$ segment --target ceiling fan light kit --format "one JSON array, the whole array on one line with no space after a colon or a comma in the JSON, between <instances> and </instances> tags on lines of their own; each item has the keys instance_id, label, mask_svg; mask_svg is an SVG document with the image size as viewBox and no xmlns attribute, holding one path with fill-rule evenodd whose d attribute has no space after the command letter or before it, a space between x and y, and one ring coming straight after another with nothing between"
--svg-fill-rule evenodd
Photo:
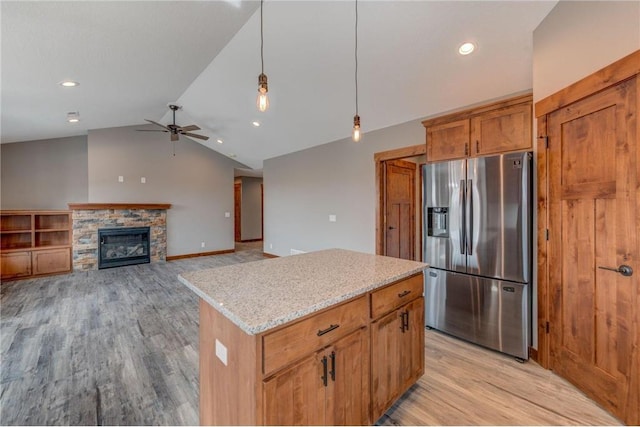
<instances>
[{"instance_id":1,"label":"ceiling fan light kit","mask_svg":"<svg viewBox=\"0 0 640 427\"><path fill-rule=\"evenodd\" d=\"M209 137L202 135L192 133L191 131L200 130L198 126L194 125L180 126L176 125L175 112L181 108L180 106L173 104L169 104L168 107L172 110L173 118L173 123L166 126L149 119L144 120L162 128L162 130L140 129L137 131L142 131L161 132L170 133L170 140L174 142L178 141L180 135L182 135L207 141Z\"/></svg>"}]
</instances>

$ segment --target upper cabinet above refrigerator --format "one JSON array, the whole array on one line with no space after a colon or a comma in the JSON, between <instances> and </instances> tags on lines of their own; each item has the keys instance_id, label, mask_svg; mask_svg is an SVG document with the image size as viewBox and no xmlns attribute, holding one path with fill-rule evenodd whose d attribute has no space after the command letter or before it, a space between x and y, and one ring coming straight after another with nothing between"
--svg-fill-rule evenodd
<instances>
[{"instance_id":1,"label":"upper cabinet above refrigerator","mask_svg":"<svg viewBox=\"0 0 640 427\"><path fill-rule=\"evenodd\" d=\"M455 113L426 120L422 122L426 129L427 161L432 162L467 158L514 151L523 151L532 149L532 95L529 94Z\"/></svg>"}]
</instances>

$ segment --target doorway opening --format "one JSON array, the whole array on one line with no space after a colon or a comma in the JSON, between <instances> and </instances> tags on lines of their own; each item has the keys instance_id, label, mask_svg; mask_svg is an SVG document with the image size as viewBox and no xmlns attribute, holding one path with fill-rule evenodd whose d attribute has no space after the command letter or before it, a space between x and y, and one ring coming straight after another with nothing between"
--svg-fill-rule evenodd
<instances>
[{"instance_id":1,"label":"doorway opening","mask_svg":"<svg viewBox=\"0 0 640 427\"><path fill-rule=\"evenodd\" d=\"M426 162L426 146L422 144L414 146L377 153L373 156L376 166L376 192L377 196L376 217L376 254L418 261L422 261L422 202L421 198L422 186L421 166Z\"/></svg>"}]
</instances>

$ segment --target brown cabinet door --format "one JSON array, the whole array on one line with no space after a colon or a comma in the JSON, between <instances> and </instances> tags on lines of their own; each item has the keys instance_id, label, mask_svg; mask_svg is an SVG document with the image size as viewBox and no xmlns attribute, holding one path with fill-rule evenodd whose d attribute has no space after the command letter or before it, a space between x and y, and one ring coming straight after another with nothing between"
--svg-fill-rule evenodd
<instances>
[{"instance_id":1,"label":"brown cabinet door","mask_svg":"<svg viewBox=\"0 0 640 427\"><path fill-rule=\"evenodd\" d=\"M372 422L377 421L392 404L398 395L401 386L399 371L401 367L400 355L402 315L400 310L396 310L371 324L371 361L372 383Z\"/></svg>"},{"instance_id":2,"label":"brown cabinet door","mask_svg":"<svg viewBox=\"0 0 640 427\"><path fill-rule=\"evenodd\" d=\"M370 425L369 416L369 393L368 332L367 328L362 328L338 341L327 351L329 376L327 391L327 416L326 421L327 425Z\"/></svg>"},{"instance_id":3,"label":"brown cabinet door","mask_svg":"<svg viewBox=\"0 0 640 427\"><path fill-rule=\"evenodd\" d=\"M532 149L532 119L531 104L527 103L485 113L471 118L471 154L475 156L512 151Z\"/></svg>"},{"instance_id":4,"label":"brown cabinet door","mask_svg":"<svg viewBox=\"0 0 640 427\"><path fill-rule=\"evenodd\" d=\"M325 414L325 398L326 388L323 381L324 371L323 359L326 355L324 351L313 354L294 366L283 371L263 383L264 401L264 425L327 425ZM328 365L328 357L325 361Z\"/></svg>"},{"instance_id":5,"label":"brown cabinet door","mask_svg":"<svg viewBox=\"0 0 640 427\"><path fill-rule=\"evenodd\" d=\"M465 119L438 125L431 126L426 129L427 159L428 162L465 158L469 155L469 143L470 131L469 119Z\"/></svg>"},{"instance_id":6,"label":"brown cabinet door","mask_svg":"<svg viewBox=\"0 0 640 427\"><path fill-rule=\"evenodd\" d=\"M401 388L400 392L403 392L418 380L424 373L424 331L425 327L424 318L424 298L418 298L401 309L405 317L405 325L404 332L400 331L401 348L400 361L400 367L399 371Z\"/></svg>"},{"instance_id":7,"label":"brown cabinet door","mask_svg":"<svg viewBox=\"0 0 640 427\"><path fill-rule=\"evenodd\" d=\"M33 273L34 275L64 272L71 270L71 262L70 249L66 248L64 249L58 249L34 251L32 253L32 259Z\"/></svg>"},{"instance_id":8,"label":"brown cabinet door","mask_svg":"<svg viewBox=\"0 0 640 427\"><path fill-rule=\"evenodd\" d=\"M31 275L31 253L27 251L28 252L21 252L5 253L0 255L0 277L3 279L13 278Z\"/></svg>"},{"instance_id":9,"label":"brown cabinet door","mask_svg":"<svg viewBox=\"0 0 640 427\"><path fill-rule=\"evenodd\" d=\"M636 425L640 419L638 407L640 386L639 325L640 284L639 221L640 156L638 142L637 105L640 93L635 77L556 111L548 115L549 221L550 368L573 383L621 419Z\"/></svg>"}]
</instances>

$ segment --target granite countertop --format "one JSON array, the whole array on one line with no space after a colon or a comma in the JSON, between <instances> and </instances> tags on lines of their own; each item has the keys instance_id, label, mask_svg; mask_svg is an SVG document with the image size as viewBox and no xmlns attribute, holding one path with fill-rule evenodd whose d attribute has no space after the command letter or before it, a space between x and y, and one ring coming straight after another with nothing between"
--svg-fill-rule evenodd
<instances>
[{"instance_id":1,"label":"granite countertop","mask_svg":"<svg viewBox=\"0 0 640 427\"><path fill-rule=\"evenodd\" d=\"M331 306L411 275L421 272L428 265L418 262L340 249L329 249L320 251L191 272L178 276L179 280L248 334L254 335L322 309Z\"/></svg>"}]
</instances>

